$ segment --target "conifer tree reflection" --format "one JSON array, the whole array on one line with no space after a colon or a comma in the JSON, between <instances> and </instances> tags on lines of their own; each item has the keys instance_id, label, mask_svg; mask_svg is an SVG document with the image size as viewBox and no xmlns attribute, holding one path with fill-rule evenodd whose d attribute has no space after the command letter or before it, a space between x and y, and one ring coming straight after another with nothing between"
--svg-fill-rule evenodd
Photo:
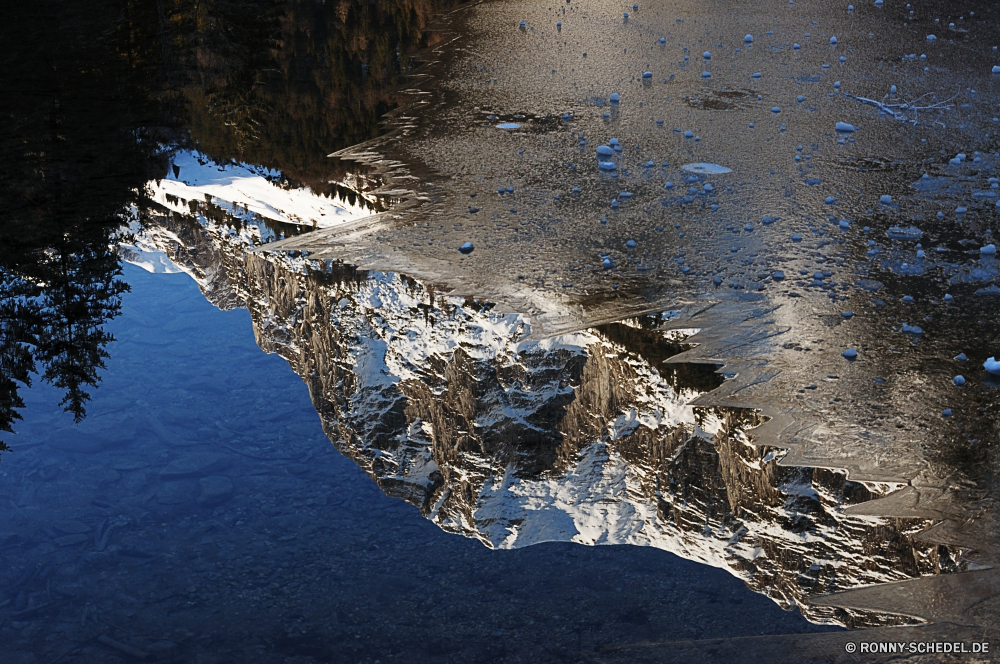
<instances>
[{"instance_id":1,"label":"conifer tree reflection","mask_svg":"<svg viewBox=\"0 0 1000 664\"><path fill-rule=\"evenodd\" d=\"M26 306L23 293L25 284L10 275L7 271L3 270L0 274L0 354L0 431L13 433L12 422L21 418L16 409L24 407L24 403L19 394L19 385L31 385L31 375L35 366L28 342L32 335L31 322L34 312L33 307ZM8 446L0 439L0 451L8 451Z\"/></svg>"},{"instance_id":2,"label":"conifer tree reflection","mask_svg":"<svg viewBox=\"0 0 1000 664\"><path fill-rule=\"evenodd\" d=\"M41 377L63 391L65 395L60 403L78 422L85 416L85 403L90 397L86 386L95 386L99 380L98 369L104 368L104 359L108 357L106 346L114 338L103 329L103 324L121 312L121 294L129 288L118 276L122 273L119 258L109 245L115 240L107 233L100 233L98 237L83 239L74 238L55 251L57 260L50 267L51 279L41 293L40 312L35 351L35 359L45 368Z\"/></svg>"},{"instance_id":3,"label":"conifer tree reflection","mask_svg":"<svg viewBox=\"0 0 1000 664\"><path fill-rule=\"evenodd\" d=\"M85 416L90 387L97 386L112 337L103 326L121 311L121 294L129 288L121 279L121 263L113 247L125 218L145 206L144 187L156 164L156 144L141 127L149 124L142 108L147 86L140 58L122 57L112 44L94 36L107 34L117 15L115 6L101 4L50 2L40 11L15 10L6 19L7 44L16 44L0 73L2 125L0 140L0 430L10 433L24 403L18 391L37 375L63 392L61 404L78 423Z\"/></svg>"}]
</instances>

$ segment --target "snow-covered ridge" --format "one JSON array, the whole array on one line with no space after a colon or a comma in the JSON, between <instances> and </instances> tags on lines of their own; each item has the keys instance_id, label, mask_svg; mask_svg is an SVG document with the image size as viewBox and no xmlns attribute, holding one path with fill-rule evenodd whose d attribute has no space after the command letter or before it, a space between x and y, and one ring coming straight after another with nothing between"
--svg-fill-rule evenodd
<instances>
[{"instance_id":1,"label":"snow-covered ridge","mask_svg":"<svg viewBox=\"0 0 1000 664\"><path fill-rule=\"evenodd\" d=\"M222 306L245 306L252 312L258 342L265 351L280 353L305 380L333 444L367 471L385 492L412 503L443 529L475 538L494 548L513 548L554 540L593 544L651 545L732 572L785 607L799 606L811 620L855 625L892 622L896 619L810 606L806 599L820 593L954 570L962 566L959 552L919 542L913 536L927 523L844 515L844 507L877 496L832 470L778 467L774 451L751 446L744 432L759 422L751 410L691 408L688 402L715 386L717 378L660 363L665 345L679 341L645 324L597 328L544 341L529 339L530 321L516 314L503 314L466 299L443 295L396 273L354 273L334 264L317 264L297 254L246 254L261 238L251 226L240 230L198 216L150 218L142 240L183 266L211 300ZM873 545L871 537L886 537L893 545Z\"/></svg>"},{"instance_id":2,"label":"snow-covered ridge","mask_svg":"<svg viewBox=\"0 0 1000 664\"><path fill-rule=\"evenodd\" d=\"M307 187L293 188L281 186L281 172L266 167L234 162L218 163L201 153L190 150L177 150L171 155L167 178L149 183L153 199L168 209L184 213L191 212L187 202L208 200L238 217L249 218L253 215L276 222L319 228L327 228L372 215L373 208L363 196L359 195L357 203L353 204L342 198L318 195Z\"/></svg>"}]
</instances>

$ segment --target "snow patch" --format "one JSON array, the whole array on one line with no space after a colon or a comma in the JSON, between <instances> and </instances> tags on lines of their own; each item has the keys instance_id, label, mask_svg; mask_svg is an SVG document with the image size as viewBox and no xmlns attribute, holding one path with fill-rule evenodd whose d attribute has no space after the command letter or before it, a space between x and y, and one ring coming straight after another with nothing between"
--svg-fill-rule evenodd
<instances>
[{"instance_id":1,"label":"snow patch","mask_svg":"<svg viewBox=\"0 0 1000 664\"><path fill-rule=\"evenodd\" d=\"M283 223L326 228L373 215L372 206L363 203L353 205L341 198L318 195L307 187L293 188L281 186L281 172L269 168L242 163L217 163L199 152L179 149L171 158L167 178L149 182L152 198L169 209L187 214L192 213L187 201L210 201L239 217L253 215Z\"/></svg>"}]
</instances>

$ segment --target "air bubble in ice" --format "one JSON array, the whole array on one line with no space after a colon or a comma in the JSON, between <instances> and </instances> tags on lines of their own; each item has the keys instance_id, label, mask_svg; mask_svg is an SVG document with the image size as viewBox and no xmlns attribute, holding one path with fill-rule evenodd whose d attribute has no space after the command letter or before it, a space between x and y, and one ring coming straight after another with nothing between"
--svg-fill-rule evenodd
<instances>
[{"instance_id":1,"label":"air bubble in ice","mask_svg":"<svg viewBox=\"0 0 1000 664\"><path fill-rule=\"evenodd\" d=\"M683 165L679 168L684 171L698 174L713 175L730 173L731 169L718 164L699 162L697 163L691 163Z\"/></svg>"},{"instance_id":2,"label":"air bubble in ice","mask_svg":"<svg viewBox=\"0 0 1000 664\"><path fill-rule=\"evenodd\" d=\"M464 254L469 254L474 250L474 246L472 242L467 242L459 247L459 251Z\"/></svg>"},{"instance_id":3,"label":"air bubble in ice","mask_svg":"<svg viewBox=\"0 0 1000 664\"><path fill-rule=\"evenodd\" d=\"M984 362L983 366L986 371L992 374L1000 375L1000 360L995 359L995 357L990 357Z\"/></svg>"},{"instance_id":4,"label":"air bubble in ice","mask_svg":"<svg viewBox=\"0 0 1000 664\"><path fill-rule=\"evenodd\" d=\"M855 359L858 354L856 350L852 348L846 350L842 353L843 357L849 360Z\"/></svg>"},{"instance_id":5,"label":"air bubble in ice","mask_svg":"<svg viewBox=\"0 0 1000 664\"><path fill-rule=\"evenodd\" d=\"M902 240L919 240L922 236L922 231L915 227L908 227L892 226L886 231L886 235L891 239Z\"/></svg>"},{"instance_id":6,"label":"air bubble in ice","mask_svg":"<svg viewBox=\"0 0 1000 664\"><path fill-rule=\"evenodd\" d=\"M747 34L744 38L744 42L747 43L752 43L753 41L753 37L751 34Z\"/></svg>"},{"instance_id":7,"label":"air bubble in ice","mask_svg":"<svg viewBox=\"0 0 1000 664\"><path fill-rule=\"evenodd\" d=\"M835 126L836 131L841 132L855 132L855 127L851 124L844 122L837 122Z\"/></svg>"},{"instance_id":8,"label":"air bubble in ice","mask_svg":"<svg viewBox=\"0 0 1000 664\"><path fill-rule=\"evenodd\" d=\"M964 386L966 382L966 379L961 375L956 375L953 379L953 383L957 386Z\"/></svg>"}]
</instances>

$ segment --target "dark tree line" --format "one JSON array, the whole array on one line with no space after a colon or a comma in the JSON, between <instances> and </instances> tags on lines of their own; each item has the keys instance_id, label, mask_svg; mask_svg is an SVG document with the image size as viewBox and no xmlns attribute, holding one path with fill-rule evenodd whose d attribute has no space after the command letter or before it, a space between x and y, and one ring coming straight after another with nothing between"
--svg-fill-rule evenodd
<instances>
[{"instance_id":1,"label":"dark tree line","mask_svg":"<svg viewBox=\"0 0 1000 664\"><path fill-rule=\"evenodd\" d=\"M3 29L5 49L0 54L0 286L0 430L11 433L23 403L18 390L38 376L63 391L62 404L77 422L84 417L90 389L97 385L111 339L104 324L120 312L122 295L129 287L120 279L121 267L114 246L124 220L145 206L143 188L157 163L158 144L148 132L148 82L122 57L115 57L111 28L117 17L113 6L94 3L40 2L11 6L5 13Z\"/></svg>"},{"instance_id":2,"label":"dark tree line","mask_svg":"<svg viewBox=\"0 0 1000 664\"><path fill-rule=\"evenodd\" d=\"M382 116L406 99L398 90L405 74L414 66L413 53L437 38L432 31L432 17L461 0L286 0L276 5L270 0L251 0L256 9L247 12L247 2L220 1L201 4L193 61L191 82L184 89L187 113L185 121L195 142L214 157L239 159L278 167L292 181L329 194L329 181L343 178L339 163L325 157L331 152L378 136Z\"/></svg>"}]
</instances>

